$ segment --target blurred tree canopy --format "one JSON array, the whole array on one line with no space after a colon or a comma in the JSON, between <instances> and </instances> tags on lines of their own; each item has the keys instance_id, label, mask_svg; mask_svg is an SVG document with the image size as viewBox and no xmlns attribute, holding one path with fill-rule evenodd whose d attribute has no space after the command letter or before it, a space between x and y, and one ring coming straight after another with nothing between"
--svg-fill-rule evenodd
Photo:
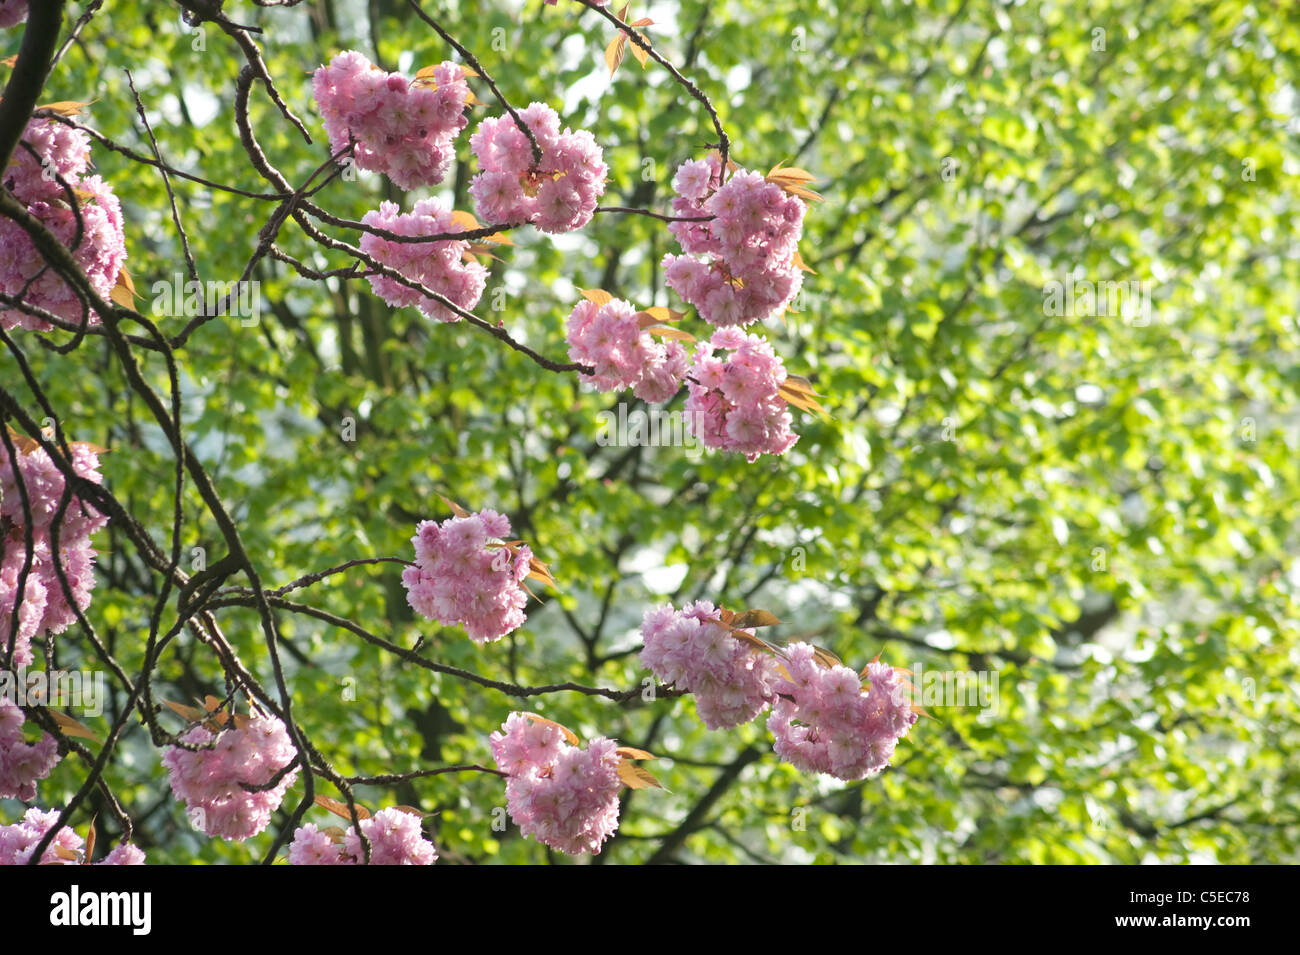
<instances>
[{"instance_id":1,"label":"blurred tree canopy","mask_svg":"<svg viewBox=\"0 0 1300 955\"><path fill-rule=\"evenodd\" d=\"M232 515L267 588L358 557L408 556L416 522L450 516L437 495L505 512L558 578L514 635L484 647L412 615L395 565L361 566L312 586L309 602L430 659L511 684L639 687L639 622L648 606L697 598L775 612L774 639L810 638L858 668L874 657L922 672L996 675L995 707L932 700L884 774L854 784L801 773L775 758L762 719L729 733L705 730L690 697L621 703L572 691L523 698L413 665L321 618L277 612L297 721L340 772L365 775L492 760L486 737L516 708L653 751L665 790L625 792L619 831L594 862L1296 862L1300 829L1297 521L1300 516L1300 247L1297 243L1300 28L1277 9L1244 2L848 2L837 9L786 0L634 3L655 46L712 98L742 167L801 166L819 177L800 252L810 268L796 310L758 330L824 397L828 418L796 413L797 446L781 459L598 444L599 413L615 404L465 324L441 325L376 299L364 280L310 282L277 260L260 263L261 320L209 322L179 350L184 428ZM611 80L603 55L612 27L577 3L461 2L424 5L485 65L513 104L543 101L602 143L611 174L605 204L668 211L673 170L717 139L708 116L661 67L628 59ZM127 83L129 68L167 162L199 176L260 192L231 115L242 54L218 28L188 25L173 3L116 3L97 13L59 63L41 99L94 101L78 118L143 154L150 149ZM231 19L252 25L275 84L316 140L310 146L256 87L252 119L269 159L297 184L329 158L310 72L345 48L406 72L456 56L402 1L325 0L288 9L226 4ZM663 285L660 258L677 247L660 220L601 214L585 230L559 239L521 228L495 261L479 313L544 355L565 361L564 322L581 289L602 288L641 305L685 306ZM70 437L103 445L105 484L168 547L175 459L102 337L63 356L15 333ZM357 792L370 808L401 802L435 814L426 826L446 862L570 862L492 821L505 796L499 777L466 772ZM231 845L193 831L137 718L106 773L152 863L259 861L273 834ZM92 158L122 200L139 309L185 268L161 176L99 145ZM138 669L160 582L110 523L88 615L124 667ZM236 281L268 216L267 204L179 180L177 204L203 279ZM225 689L210 648L183 633L160 659L156 694L185 703ZM356 220L383 199L412 203L380 176L360 172L314 197L333 214ZM265 637L252 609L215 610L242 660L271 685ZM221 534L192 484L185 488L183 550L222 555ZM86 763L67 758L40 787L42 806L64 806L85 777ZM278 243L318 270L349 264L288 226ZM456 171L437 192L467 210L473 161L462 135ZM63 666L96 666L76 627L59 639ZM1125 309L1080 295L1085 282L1126 292ZM141 372L166 396L166 363L146 353ZM0 353L4 386L25 395L12 353ZM92 728L102 733L123 703L118 688ZM298 781L271 826L284 827L303 790ZM481 89L470 127L499 109ZM0 36L5 56L18 52L19 27ZM96 809L96 793L71 822L82 826ZM186 318L161 316L171 335Z\"/></svg>"}]
</instances>

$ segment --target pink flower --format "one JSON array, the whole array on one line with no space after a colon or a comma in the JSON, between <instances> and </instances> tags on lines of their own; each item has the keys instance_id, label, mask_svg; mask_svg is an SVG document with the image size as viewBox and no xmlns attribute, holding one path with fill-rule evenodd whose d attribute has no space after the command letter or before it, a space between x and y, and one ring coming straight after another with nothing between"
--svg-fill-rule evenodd
<instances>
[{"instance_id":1,"label":"pink flower","mask_svg":"<svg viewBox=\"0 0 1300 955\"><path fill-rule=\"evenodd\" d=\"M472 641L482 643L498 640L524 624L527 595L520 585L529 572L532 552L526 545L516 545L512 550L499 541L510 534L510 520L495 511L485 510L472 516L450 518L441 524L430 521L420 522L412 541L415 547L416 564L403 570L402 581L407 590L409 606L422 616L447 625L463 625Z\"/></svg>"},{"instance_id":2,"label":"pink flower","mask_svg":"<svg viewBox=\"0 0 1300 955\"><path fill-rule=\"evenodd\" d=\"M773 733L775 753L799 769L832 775L845 780L861 779L884 768L892 757L898 739L906 735L916 719L900 675L892 668L874 661L866 667L867 691L856 673L844 666L825 666L818 662L810 645L796 642L788 647L785 667L790 679L779 679L774 688L776 698L767 728Z\"/></svg>"},{"instance_id":3,"label":"pink flower","mask_svg":"<svg viewBox=\"0 0 1300 955\"><path fill-rule=\"evenodd\" d=\"M681 196L690 200L703 200L708 194L711 187L714 171L708 162L698 160L691 160L682 164L678 169L672 181L673 188Z\"/></svg>"},{"instance_id":4,"label":"pink flower","mask_svg":"<svg viewBox=\"0 0 1300 955\"><path fill-rule=\"evenodd\" d=\"M60 759L56 739L45 732L36 743L28 743L23 739L22 730L25 720L22 710L6 697L0 695L0 798L16 798L23 801L33 801L36 797L36 782L47 777Z\"/></svg>"},{"instance_id":5,"label":"pink flower","mask_svg":"<svg viewBox=\"0 0 1300 955\"><path fill-rule=\"evenodd\" d=\"M469 185L479 219L498 224L531 223L542 231L555 234L579 229L589 222L604 191L608 169L600 148L588 131L560 130L558 114L543 103L533 103L518 114L541 148L541 162L535 164L530 141L510 115L484 119L469 142L481 169Z\"/></svg>"},{"instance_id":6,"label":"pink flower","mask_svg":"<svg viewBox=\"0 0 1300 955\"><path fill-rule=\"evenodd\" d=\"M400 242L365 233L360 242L363 251L407 279L440 294L465 311L473 310L485 289L487 269L467 254L470 243L462 240L442 240L427 242ZM417 200L411 213L401 215L395 203L384 201L378 210L367 213L362 220L365 224L404 236L436 235L465 231L454 220L451 209L437 198ZM374 292L394 307L417 306L426 316L445 322L457 322L462 317L436 299L387 276L373 274L368 278Z\"/></svg>"},{"instance_id":7,"label":"pink flower","mask_svg":"<svg viewBox=\"0 0 1300 955\"><path fill-rule=\"evenodd\" d=\"M0 28L7 28L24 21L28 13L28 0L0 0Z\"/></svg>"},{"instance_id":8,"label":"pink flower","mask_svg":"<svg viewBox=\"0 0 1300 955\"><path fill-rule=\"evenodd\" d=\"M381 810L359 823L361 831L370 843L370 865L433 865L438 855L436 848L423 834L419 816L394 808ZM359 865L365 857L356 830L350 828L340 837L321 831L312 823L297 829L289 851L290 865Z\"/></svg>"},{"instance_id":9,"label":"pink flower","mask_svg":"<svg viewBox=\"0 0 1300 955\"><path fill-rule=\"evenodd\" d=\"M699 345L690 373L687 424L706 447L741 452L751 463L764 453L783 456L799 439L790 429L792 417L778 391L787 376L783 364L765 340L734 328L716 330L710 342ZM713 357L714 348L735 352L727 360Z\"/></svg>"},{"instance_id":10,"label":"pink flower","mask_svg":"<svg viewBox=\"0 0 1300 955\"><path fill-rule=\"evenodd\" d=\"M614 741L601 737L589 740L585 748L568 743L560 727L534 722L521 713L511 713L501 730L491 733L490 741L497 766L509 774L506 787L508 813L524 835L533 837L544 844L568 854L596 853L617 828L619 808L618 796L623 784L618 774L619 758Z\"/></svg>"},{"instance_id":11,"label":"pink flower","mask_svg":"<svg viewBox=\"0 0 1300 955\"><path fill-rule=\"evenodd\" d=\"M95 554L89 538L107 523L107 517L76 495L70 497L57 530L60 564L69 589L63 587L53 557L54 522L65 490L64 476L43 448L37 446L25 453L16 446L18 467L0 443L0 522L9 526L8 534L0 545L0 651L7 648L11 635L12 613L23 568L28 566L15 641L14 664L24 667L32 662L31 640L44 632L62 633L76 618L76 612L88 608L95 581L93 569ZM89 444L71 443L72 469L79 477L94 483L102 483L97 453ZM28 561L25 521L30 513L33 550ZM25 513L19 480L26 494L28 507Z\"/></svg>"},{"instance_id":12,"label":"pink flower","mask_svg":"<svg viewBox=\"0 0 1300 955\"><path fill-rule=\"evenodd\" d=\"M753 720L772 700L772 684L778 675L772 658L734 636L721 622L721 612L706 600L688 604L679 612L668 606L647 611L643 619L642 636L645 643L640 660L663 681L694 694L699 715L709 729L731 728Z\"/></svg>"},{"instance_id":13,"label":"pink flower","mask_svg":"<svg viewBox=\"0 0 1300 955\"><path fill-rule=\"evenodd\" d=\"M794 264L806 207L802 201L754 172L738 169L724 182L719 157L713 153L705 160L691 160L679 167L672 183L679 196L673 202L673 215L684 218L712 217L705 222L675 221L668 227L687 255L664 257L667 284L698 309L702 318L717 326L747 325L779 313L789 305L802 286L802 273Z\"/></svg>"},{"instance_id":14,"label":"pink flower","mask_svg":"<svg viewBox=\"0 0 1300 955\"><path fill-rule=\"evenodd\" d=\"M360 53L349 51L336 55L329 64L316 69L312 88L324 121L332 153L338 154L354 139L353 159L358 168L384 173L400 188L408 190L442 182L454 158L453 142L467 124L465 113L469 92L461 67L447 61L434 68L431 76L411 82L399 74L378 70Z\"/></svg>"},{"instance_id":15,"label":"pink flower","mask_svg":"<svg viewBox=\"0 0 1300 955\"><path fill-rule=\"evenodd\" d=\"M591 365L596 373L582 376L584 381L605 392L631 388L643 401L666 402L678 391L687 369L686 352L678 343L661 343L641 328L635 308L624 300L614 299L602 306L585 299L576 305L568 319L567 336L570 360Z\"/></svg>"},{"instance_id":16,"label":"pink flower","mask_svg":"<svg viewBox=\"0 0 1300 955\"><path fill-rule=\"evenodd\" d=\"M297 766L284 774L273 788L249 791L243 785L265 786L298 757L283 722L272 716L254 716L214 734L202 726L194 727L181 737L182 742L202 747L192 750L173 745L165 751L161 762L169 770L172 793L187 804L187 812L193 824L207 834L231 840L243 840L264 830L298 774Z\"/></svg>"},{"instance_id":17,"label":"pink flower","mask_svg":"<svg viewBox=\"0 0 1300 955\"><path fill-rule=\"evenodd\" d=\"M41 221L73 254L97 294L108 299L126 258L123 223L119 201L110 187L98 175L82 178L89 164L89 138L86 133L63 126L51 119L31 119L4 175L4 183L33 217ZM80 297L48 265L27 234L14 221L0 218L0 292L15 296L66 321L98 325L100 316L93 312L86 316ZM51 330L52 324L39 317L0 305L0 327L8 330L16 326L39 331ZM68 203L76 202L77 214Z\"/></svg>"}]
</instances>

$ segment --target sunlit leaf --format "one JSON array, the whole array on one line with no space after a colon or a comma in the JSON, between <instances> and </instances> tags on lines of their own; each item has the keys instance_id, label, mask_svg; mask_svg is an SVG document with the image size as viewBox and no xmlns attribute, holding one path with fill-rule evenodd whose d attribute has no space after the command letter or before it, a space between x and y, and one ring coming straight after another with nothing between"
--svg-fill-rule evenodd
<instances>
[{"instance_id":1,"label":"sunlit leaf","mask_svg":"<svg viewBox=\"0 0 1300 955\"><path fill-rule=\"evenodd\" d=\"M579 745L580 741L579 737L572 731L561 724L530 712L525 712L521 714L531 721L559 729L563 734L566 740L572 745Z\"/></svg>"}]
</instances>

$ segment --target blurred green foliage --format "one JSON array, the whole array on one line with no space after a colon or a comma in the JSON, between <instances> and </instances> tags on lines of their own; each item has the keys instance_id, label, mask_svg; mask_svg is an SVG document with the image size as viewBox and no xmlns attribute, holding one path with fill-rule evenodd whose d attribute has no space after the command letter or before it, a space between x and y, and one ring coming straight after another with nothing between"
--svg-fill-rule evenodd
<instances>
[{"instance_id":1,"label":"blurred green foliage","mask_svg":"<svg viewBox=\"0 0 1300 955\"><path fill-rule=\"evenodd\" d=\"M1297 614L1300 433L1297 27L1274 9L1244 2L847 3L657 2L634 4L656 46L713 98L742 166L800 165L819 177L800 250L812 269L795 312L763 329L791 371L811 377L832 416L796 415L800 442L781 460L597 445L598 413L613 404L466 325L437 325L375 299L364 281L311 283L278 263L262 263L260 323L217 320L183 349L184 423L269 587L359 556L408 555L416 521L449 516L436 494L507 512L561 582L515 635L485 648L411 614L394 565L362 567L304 590L302 598L438 661L511 682L638 687L638 624L647 606L696 598L775 611L778 640L809 635L857 668L880 653L892 665L997 674L997 708L931 705L883 775L852 785L799 773L775 759L762 720L733 732L705 731L689 698L620 704L565 691L525 701L407 665L320 620L280 613L297 719L343 773L381 773L491 760L486 737L516 707L654 751L666 790L627 795L619 832L597 862L1296 862L1300 819ZM610 25L574 2L425 4L479 58L514 104L543 100L599 139L612 170L605 203L666 210L676 164L705 152L714 135L707 116L661 68L627 59L611 82L602 57ZM232 108L240 51L211 23L196 33L170 4L114 3L95 18L57 68L43 100L95 100L84 120L125 145L148 151L126 80L131 69L168 162L211 179L262 191L235 132ZM676 245L655 219L603 214L578 235L556 239L522 228L499 257L478 311L549 357L566 360L562 326L580 288L603 288L642 305L684 306L664 287L657 262ZM310 71L343 48L410 72L452 52L397 0L327 0L291 10L227 4L233 20L253 24L278 88L313 133L308 146L255 86L253 120L271 162L300 184L328 155L310 91ZM105 445L105 484L168 545L172 462L164 440L101 338L64 357L36 347L20 338L71 437ZM491 823L505 796L498 777L467 772L359 794L371 808L403 802L433 813L427 827L446 861L569 861ZM229 845L191 830L136 720L108 773L154 863L260 860L272 836ZM121 197L140 308L184 266L159 175L97 146L93 160ZM179 209L205 280L238 279L271 205L178 182ZM110 528L89 616L123 662L138 667L158 580ZM184 634L160 662L158 695L187 702L221 688L221 671L206 647ZM1149 314L1049 308L1046 289L1069 278L1150 291ZM332 213L358 219L382 198L414 201L365 173L316 197ZM223 609L219 619L245 662L272 685L262 632L252 611ZM190 487L182 544L222 555L219 531ZM40 788L42 806L63 806L86 767L68 758ZM288 225L281 246L319 268L347 266ZM439 192L466 210L473 162L463 136L455 175ZM76 629L59 640L63 666L95 665ZM148 354L144 373L166 394L165 364ZM2 355L0 376L18 386L13 357ZM478 118L497 110L480 81Z\"/></svg>"}]
</instances>

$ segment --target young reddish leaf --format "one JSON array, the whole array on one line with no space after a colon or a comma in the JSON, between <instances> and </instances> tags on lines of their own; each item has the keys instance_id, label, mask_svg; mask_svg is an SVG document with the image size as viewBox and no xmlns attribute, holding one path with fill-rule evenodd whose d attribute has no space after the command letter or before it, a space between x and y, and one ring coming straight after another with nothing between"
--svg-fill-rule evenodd
<instances>
[{"instance_id":1,"label":"young reddish leaf","mask_svg":"<svg viewBox=\"0 0 1300 955\"><path fill-rule=\"evenodd\" d=\"M652 754L644 750L628 746L619 746L615 752L624 759L641 760L652 760L657 758Z\"/></svg>"},{"instance_id":2,"label":"young reddish leaf","mask_svg":"<svg viewBox=\"0 0 1300 955\"><path fill-rule=\"evenodd\" d=\"M825 415L825 409L813 398L806 392L798 390L796 386L790 386L783 382L778 389L778 395L788 403L798 408L821 415Z\"/></svg>"},{"instance_id":3,"label":"young reddish leaf","mask_svg":"<svg viewBox=\"0 0 1300 955\"><path fill-rule=\"evenodd\" d=\"M683 330L668 326L655 325L642 329L652 335L672 340L687 342L695 342L696 340L694 336Z\"/></svg>"},{"instance_id":4,"label":"young reddish leaf","mask_svg":"<svg viewBox=\"0 0 1300 955\"><path fill-rule=\"evenodd\" d=\"M60 846L54 846L54 854L60 859L77 863L81 863L84 857L82 853Z\"/></svg>"},{"instance_id":5,"label":"young reddish leaf","mask_svg":"<svg viewBox=\"0 0 1300 955\"><path fill-rule=\"evenodd\" d=\"M624 58L628 36L621 31L609 44L605 50L605 61L609 68L612 79Z\"/></svg>"},{"instance_id":6,"label":"young reddish leaf","mask_svg":"<svg viewBox=\"0 0 1300 955\"><path fill-rule=\"evenodd\" d=\"M757 609L751 609L739 614L732 620L730 625L734 628L747 629L759 627L778 625L782 622L768 611Z\"/></svg>"},{"instance_id":7,"label":"young reddish leaf","mask_svg":"<svg viewBox=\"0 0 1300 955\"><path fill-rule=\"evenodd\" d=\"M633 55L637 60L642 69L646 69L649 59L649 53L643 48L635 43L630 43L629 46ZM645 35L638 31L635 31L638 38L644 41L648 44L649 40ZM637 21L639 25L643 21ZM648 23L653 21L644 21Z\"/></svg>"},{"instance_id":8,"label":"young reddish leaf","mask_svg":"<svg viewBox=\"0 0 1300 955\"><path fill-rule=\"evenodd\" d=\"M545 725L557 728L562 732L568 742L572 745L576 746L580 744L580 739L575 733L563 725L530 712L523 712L521 715L532 721Z\"/></svg>"},{"instance_id":9,"label":"young reddish leaf","mask_svg":"<svg viewBox=\"0 0 1300 955\"><path fill-rule=\"evenodd\" d=\"M463 518L467 518L471 515L457 504L440 494L437 495L443 502L453 513L456 517Z\"/></svg>"},{"instance_id":10,"label":"young reddish leaf","mask_svg":"<svg viewBox=\"0 0 1300 955\"><path fill-rule=\"evenodd\" d=\"M685 317L685 313L667 308L663 307L650 307L639 313L651 316L657 322L672 322L677 321Z\"/></svg>"},{"instance_id":11,"label":"young reddish leaf","mask_svg":"<svg viewBox=\"0 0 1300 955\"><path fill-rule=\"evenodd\" d=\"M727 626L731 626L735 617L735 613L725 608L718 608L720 616L720 621Z\"/></svg>"},{"instance_id":12,"label":"young reddish leaf","mask_svg":"<svg viewBox=\"0 0 1300 955\"><path fill-rule=\"evenodd\" d=\"M744 630L732 630L731 635L735 638L757 649L765 651L774 654L778 652L771 644L759 637Z\"/></svg>"},{"instance_id":13,"label":"young reddish leaf","mask_svg":"<svg viewBox=\"0 0 1300 955\"><path fill-rule=\"evenodd\" d=\"M796 249L793 254L791 264L794 268L813 274L818 274L815 270L808 266L804 261L799 251Z\"/></svg>"},{"instance_id":14,"label":"young reddish leaf","mask_svg":"<svg viewBox=\"0 0 1300 955\"><path fill-rule=\"evenodd\" d=\"M83 724L68 715L55 710L50 710L50 715L59 726L64 735L70 737L83 738L98 742L100 738Z\"/></svg>"},{"instance_id":15,"label":"young reddish leaf","mask_svg":"<svg viewBox=\"0 0 1300 955\"><path fill-rule=\"evenodd\" d=\"M474 243L470 243L463 256L464 261L477 260L480 256L495 261L503 261L492 253L490 246Z\"/></svg>"},{"instance_id":16,"label":"young reddish leaf","mask_svg":"<svg viewBox=\"0 0 1300 955\"><path fill-rule=\"evenodd\" d=\"M812 387L810 381L806 378L797 375L787 374L784 384L790 389L799 393L820 396Z\"/></svg>"},{"instance_id":17,"label":"young reddish leaf","mask_svg":"<svg viewBox=\"0 0 1300 955\"><path fill-rule=\"evenodd\" d=\"M535 557L530 558L530 571L526 579L533 579L558 589L558 586L547 566Z\"/></svg>"},{"instance_id":18,"label":"young reddish leaf","mask_svg":"<svg viewBox=\"0 0 1300 955\"><path fill-rule=\"evenodd\" d=\"M452 213L451 218L452 224L456 226L462 231L470 231L480 229L481 225L473 214L467 211L456 210Z\"/></svg>"},{"instance_id":19,"label":"young reddish leaf","mask_svg":"<svg viewBox=\"0 0 1300 955\"><path fill-rule=\"evenodd\" d=\"M163 700L162 703L170 709L190 722L195 723L203 722L207 721L208 714L204 711L197 708L169 701Z\"/></svg>"},{"instance_id":20,"label":"young reddish leaf","mask_svg":"<svg viewBox=\"0 0 1300 955\"><path fill-rule=\"evenodd\" d=\"M782 184L782 188L789 194L799 197L811 202L821 202L824 198L821 194L798 185L792 184Z\"/></svg>"},{"instance_id":21,"label":"young reddish leaf","mask_svg":"<svg viewBox=\"0 0 1300 955\"><path fill-rule=\"evenodd\" d=\"M421 819L425 818L432 814L423 812L416 808L404 805L399 805L392 807L396 810L408 814L413 815Z\"/></svg>"},{"instance_id":22,"label":"young reddish leaf","mask_svg":"<svg viewBox=\"0 0 1300 955\"><path fill-rule=\"evenodd\" d=\"M17 58L17 54L6 58L2 61L5 66L12 68L16 64Z\"/></svg>"},{"instance_id":23,"label":"young reddish leaf","mask_svg":"<svg viewBox=\"0 0 1300 955\"><path fill-rule=\"evenodd\" d=\"M617 770L620 780L631 789L656 788L663 789L664 787L652 773L637 764L624 759L618 765Z\"/></svg>"},{"instance_id":24,"label":"young reddish leaf","mask_svg":"<svg viewBox=\"0 0 1300 955\"><path fill-rule=\"evenodd\" d=\"M314 798L315 804L346 820L351 822L352 816L346 803L335 800L322 794L316 794ZM369 819L371 814L365 807L358 804L356 808L357 819Z\"/></svg>"},{"instance_id":25,"label":"young reddish leaf","mask_svg":"<svg viewBox=\"0 0 1300 955\"><path fill-rule=\"evenodd\" d=\"M613 296L608 292L600 289L580 290L579 291L584 298L600 306L604 306L613 300Z\"/></svg>"},{"instance_id":26,"label":"young reddish leaf","mask_svg":"<svg viewBox=\"0 0 1300 955\"><path fill-rule=\"evenodd\" d=\"M830 651L814 645L813 648L815 661L825 668L830 668L843 665L841 659Z\"/></svg>"},{"instance_id":27,"label":"young reddish leaf","mask_svg":"<svg viewBox=\"0 0 1300 955\"><path fill-rule=\"evenodd\" d=\"M66 118L70 118L79 114L82 110L96 101L60 101L40 106L36 109L50 111Z\"/></svg>"},{"instance_id":28,"label":"young reddish leaf","mask_svg":"<svg viewBox=\"0 0 1300 955\"><path fill-rule=\"evenodd\" d=\"M333 843L341 843L345 836L345 831L342 827L334 826L328 826L320 830L328 835Z\"/></svg>"},{"instance_id":29,"label":"young reddish leaf","mask_svg":"<svg viewBox=\"0 0 1300 955\"><path fill-rule=\"evenodd\" d=\"M728 173L733 173L739 169L739 167L729 155L728 157L726 165ZM721 159L721 152L717 149L711 150L711 155L715 157L720 161Z\"/></svg>"},{"instance_id":30,"label":"young reddish leaf","mask_svg":"<svg viewBox=\"0 0 1300 955\"><path fill-rule=\"evenodd\" d=\"M131 276L125 267L121 267L115 285L110 293L110 299L116 304L126 308L133 308L135 300L138 296Z\"/></svg>"},{"instance_id":31,"label":"young reddish leaf","mask_svg":"<svg viewBox=\"0 0 1300 955\"><path fill-rule=\"evenodd\" d=\"M97 838L96 823L97 816L94 816L90 823L85 841L84 860L84 864L90 864L93 854Z\"/></svg>"},{"instance_id":32,"label":"young reddish leaf","mask_svg":"<svg viewBox=\"0 0 1300 955\"><path fill-rule=\"evenodd\" d=\"M19 453L25 455L30 454L40 447L39 443L33 438L27 436L16 431L11 427L6 426L6 430Z\"/></svg>"},{"instance_id":33,"label":"young reddish leaf","mask_svg":"<svg viewBox=\"0 0 1300 955\"><path fill-rule=\"evenodd\" d=\"M797 167L785 167L779 162L769 173L766 178L769 182L782 183L786 182L799 184L816 181L816 177L807 171Z\"/></svg>"},{"instance_id":34,"label":"young reddish leaf","mask_svg":"<svg viewBox=\"0 0 1300 955\"><path fill-rule=\"evenodd\" d=\"M804 184L815 181L815 177L805 170L795 167L783 168L779 162L766 177L767 181L777 185L789 194L795 195L813 201L822 201L822 196L812 190L806 189Z\"/></svg>"}]
</instances>

